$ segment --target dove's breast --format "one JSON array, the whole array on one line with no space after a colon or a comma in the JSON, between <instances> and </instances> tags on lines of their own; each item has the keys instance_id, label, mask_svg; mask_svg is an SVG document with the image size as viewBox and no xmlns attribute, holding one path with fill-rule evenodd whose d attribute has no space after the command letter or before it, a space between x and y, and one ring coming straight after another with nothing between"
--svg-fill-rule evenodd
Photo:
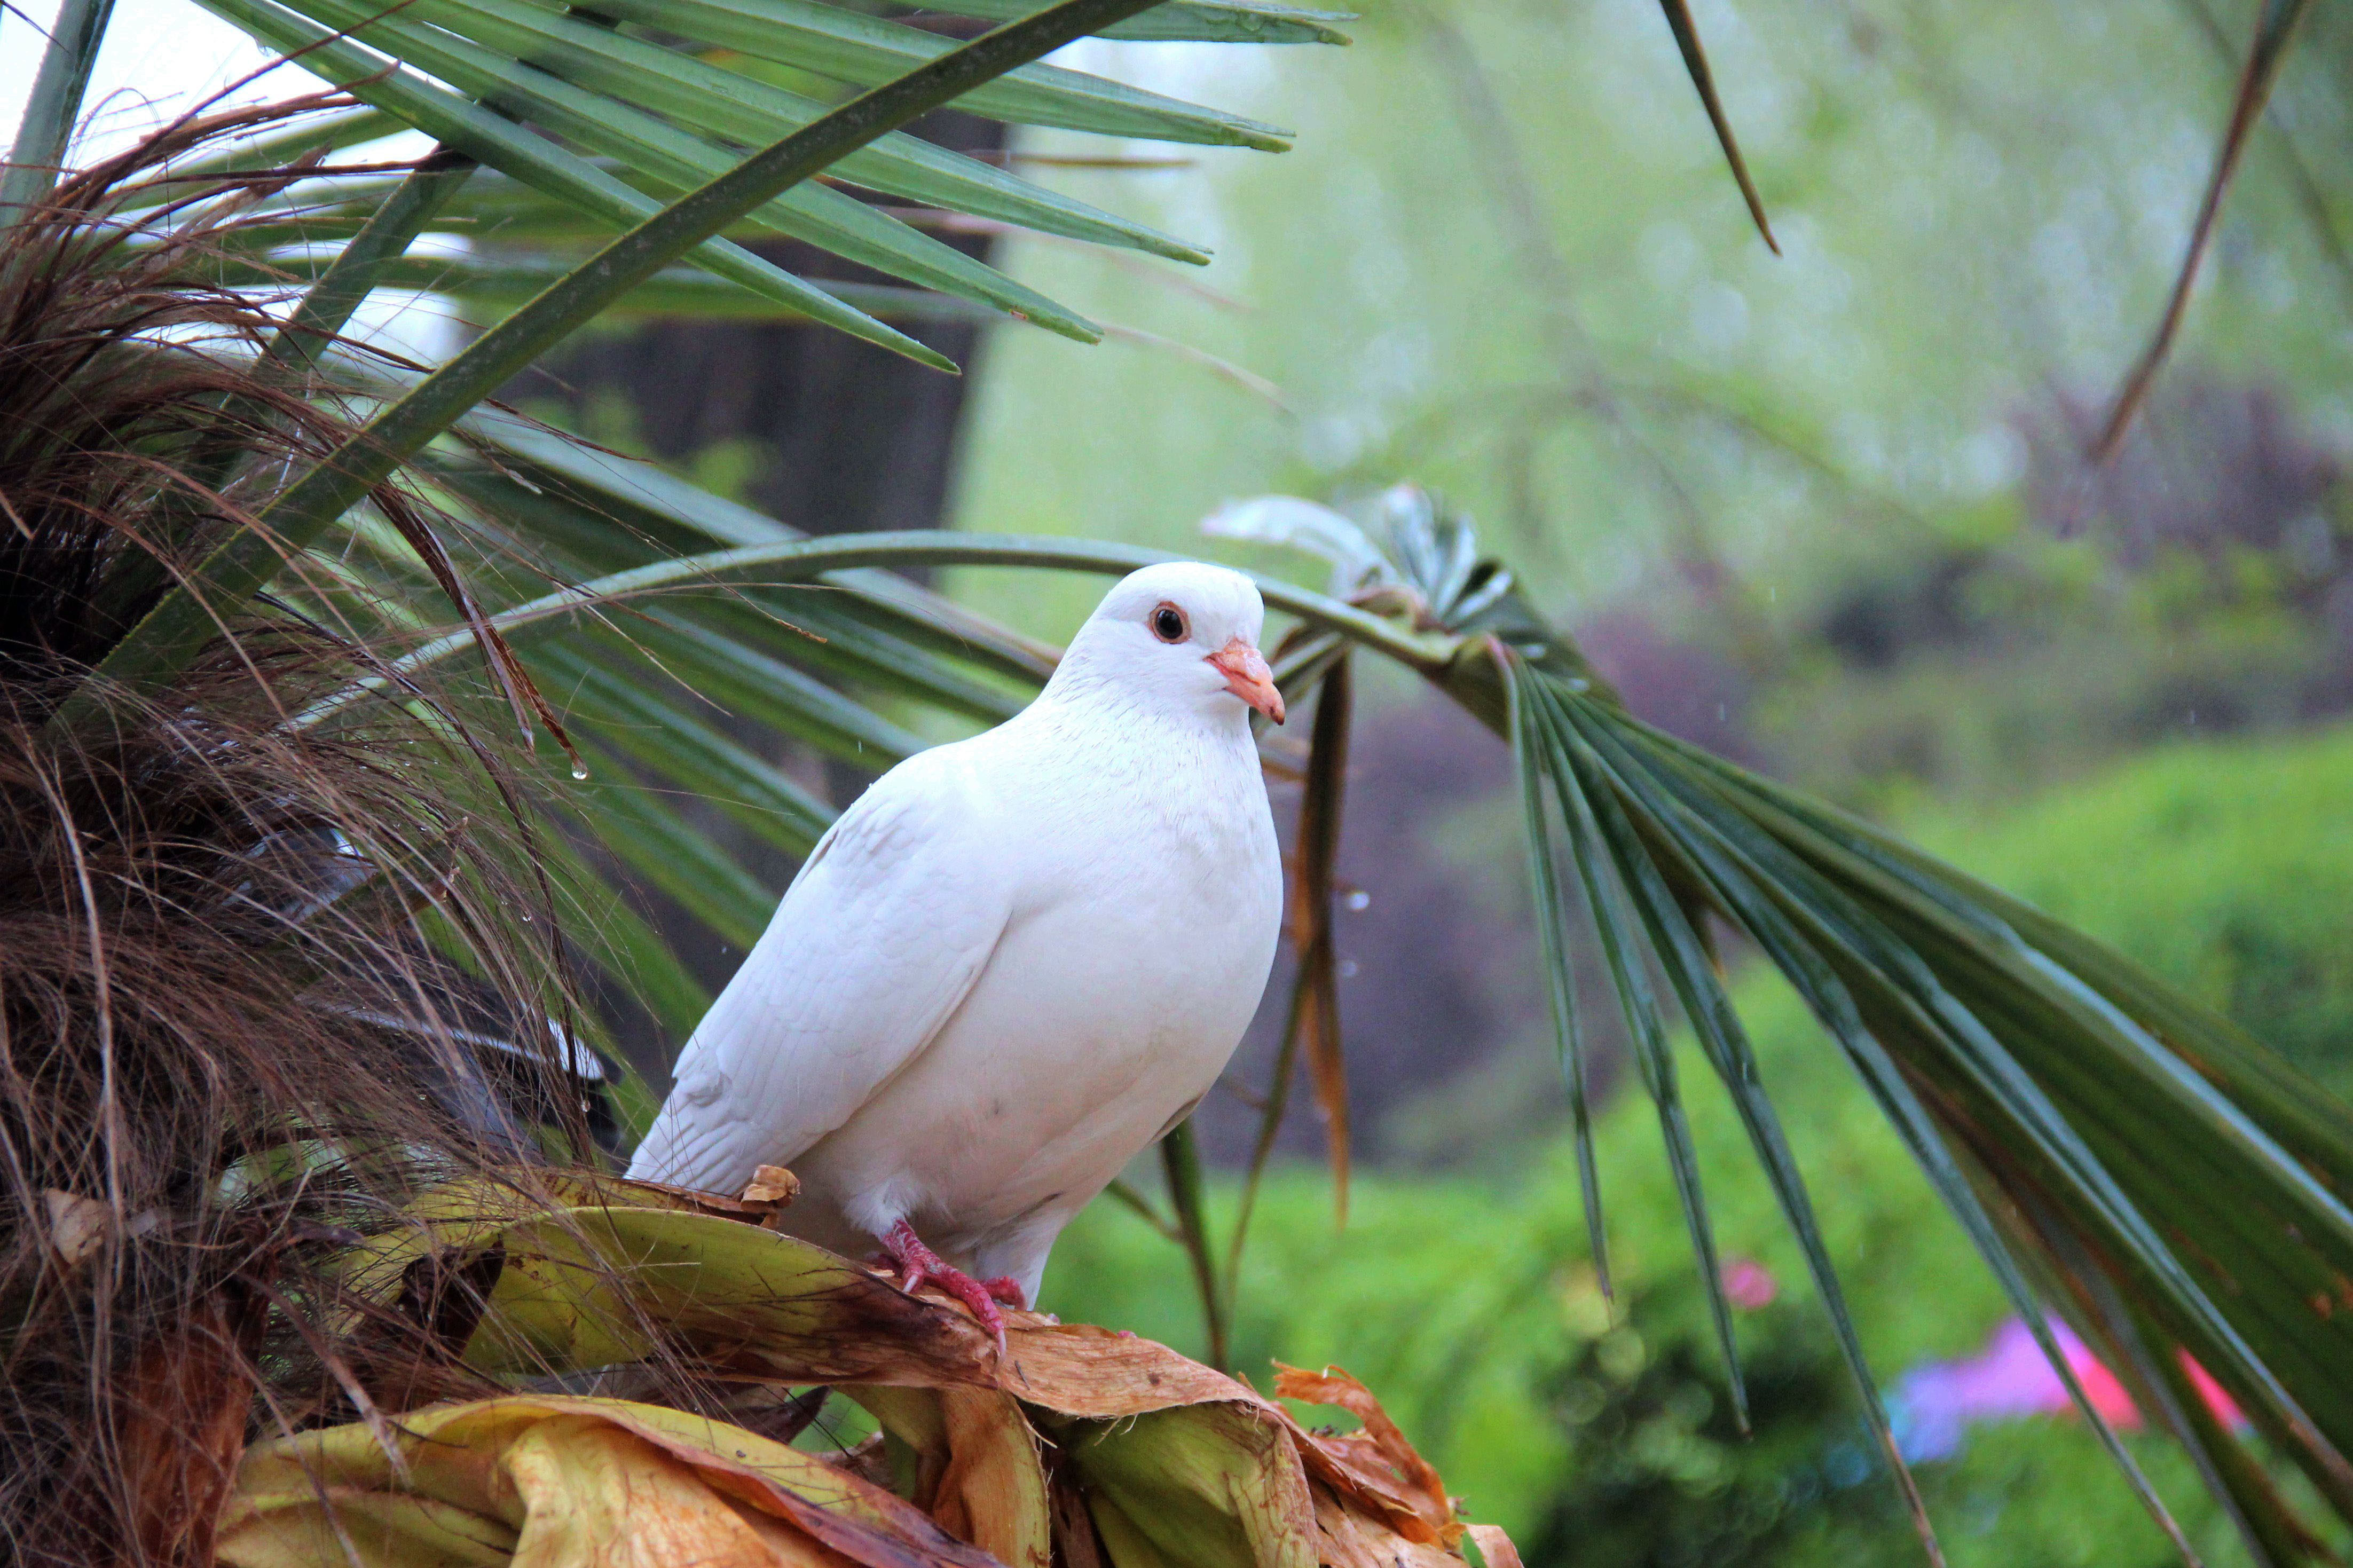
<instances>
[{"instance_id":1,"label":"dove's breast","mask_svg":"<svg viewBox=\"0 0 2353 1568\"><path fill-rule=\"evenodd\" d=\"M1173 790L1164 776L1141 788L1113 774L1072 780L1062 801L1027 798L1006 829L1029 834L1026 883L987 968L927 1050L795 1165L806 1183L832 1197L849 1224L871 1234L902 1213L936 1248L978 1261L981 1271L1029 1272L1021 1257L1033 1237L1039 1259L1062 1223L1212 1085L1232 1054L1261 998L1279 933L1282 878L1271 816L1252 751L1237 759L1208 758Z\"/></svg>"}]
</instances>

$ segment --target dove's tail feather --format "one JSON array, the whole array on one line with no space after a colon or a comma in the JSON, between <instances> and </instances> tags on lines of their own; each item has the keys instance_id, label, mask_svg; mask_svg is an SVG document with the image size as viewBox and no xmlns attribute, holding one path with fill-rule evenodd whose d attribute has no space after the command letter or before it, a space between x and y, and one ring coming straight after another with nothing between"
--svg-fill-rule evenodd
<instances>
[{"instance_id":1,"label":"dove's tail feather","mask_svg":"<svg viewBox=\"0 0 2353 1568\"><path fill-rule=\"evenodd\" d=\"M749 1124L734 1118L712 1115L710 1108L687 1106L682 1114L675 1100L659 1113L632 1157L628 1172L628 1178L732 1195L739 1192L752 1177L761 1161L750 1137Z\"/></svg>"}]
</instances>

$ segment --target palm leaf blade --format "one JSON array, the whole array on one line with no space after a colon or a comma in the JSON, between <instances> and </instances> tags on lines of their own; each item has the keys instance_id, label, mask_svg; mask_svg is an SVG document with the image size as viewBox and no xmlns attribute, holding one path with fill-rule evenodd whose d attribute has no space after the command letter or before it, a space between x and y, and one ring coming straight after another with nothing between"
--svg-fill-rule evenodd
<instances>
[{"instance_id":1,"label":"palm leaf blade","mask_svg":"<svg viewBox=\"0 0 2353 1568\"><path fill-rule=\"evenodd\" d=\"M2217 1241L2200 1183L2177 1181L2103 1125L2121 1097L2116 1072L2144 1054L2137 1047L2116 1053L2111 1031L2049 1026L2048 972L2029 965L1984 975L1982 909L1963 904L1970 915L1963 935L1917 948L1923 927L1905 936L1870 914L1850 928L1864 985L1883 988L1872 1024L1885 1040L1926 1047L1905 1053L1915 1068L1930 1072L1967 1111L1961 1124L1979 1129L1970 1145L2007 1187L2031 1186L2084 1227L2161 1320L2333 1500L2345 1500L2341 1436L2324 1433L2245 1336L2261 1335L2274 1352L2292 1354L2307 1394L2337 1384L2327 1356L2289 1350L2326 1325L2295 1320L2302 1298L2243 1279L2219 1299L2196 1282L2140 1205L2156 1203L2155 1215ZM1812 807L1804 820L1782 812L1783 793L1753 784L1740 809L1792 848L1810 870L1867 903L1890 889L1873 861L1815 837L1814 825L1831 820ZM2153 1121L2160 1144L2195 1162L2219 1161L2230 1191L2291 1203L2306 1178L2283 1166L2248 1168L2243 1143L2209 1143L2193 1154L2181 1141L2198 1121ZM1948 914L1960 894L1946 886L1938 900L1905 900L1915 918L1923 904ZM2075 1073L2066 1057L2090 1051L2108 1070ZM2260 1317L2221 1304L2247 1300L2242 1290L2269 1298ZM2281 1339L2264 1332L2268 1323L2294 1322L2297 1331ZM1721 780L1737 773L1713 758L1703 765ZM2343 1395L2332 1392L2327 1414L2344 1408Z\"/></svg>"},{"instance_id":2,"label":"palm leaf blade","mask_svg":"<svg viewBox=\"0 0 2353 1568\"><path fill-rule=\"evenodd\" d=\"M1701 1182L1698 1155L1683 1106L1672 1050L1643 959L1642 946L1622 901L1630 893L1613 876L1599 814L1602 805L1591 792L1574 754L1565 715L1541 684L1529 683L1531 714L1563 812L1571 851L1609 973L1620 1000L1642 1084L1654 1103L1672 1174L1698 1266L1702 1288L1725 1366L1736 1422L1744 1433L1748 1429L1747 1398L1729 1302Z\"/></svg>"},{"instance_id":3,"label":"palm leaf blade","mask_svg":"<svg viewBox=\"0 0 2353 1568\"><path fill-rule=\"evenodd\" d=\"M659 212L659 204L535 132L417 78L413 74L341 39L337 34L267 0L196 0L206 9L297 60L314 74L485 164L595 216L617 229L628 229ZM729 240L709 237L682 252L684 258L799 313L940 369L955 368L930 348L856 310Z\"/></svg>"},{"instance_id":4,"label":"palm leaf blade","mask_svg":"<svg viewBox=\"0 0 2353 1568\"><path fill-rule=\"evenodd\" d=\"M179 180L195 184L224 174L285 169L308 153L336 152L388 137L411 128L407 121L379 109L364 107L311 119L292 130L241 140L227 150L174 166Z\"/></svg>"},{"instance_id":5,"label":"palm leaf blade","mask_svg":"<svg viewBox=\"0 0 2353 1568\"><path fill-rule=\"evenodd\" d=\"M1593 1132L1587 1052L1577 1012L1556 848L1544 794L1549 775L1540 760L1528 713L1530 698L1525 667L1515 659L1507 666L1510 705L1506 738L1514 756L1522 795L1524 833L1550 1013L1567 1089L1582 1211L1586 1218L1589 1253L1603 1298L1614 1300Z\"/></svg>"},{"instance_id":6,"label":"palm leaf blade","mask_svg":"<svg viewBox=\"0 0 2353 1568\"><path fill-rule=\"evenodd\" d=\"M1786 853L1720 800L1668 767L1650 775L1650 783L1685 819L1675 836L1730 917L1752 936L1846 1053L1889 1121L1998 1279L2074 1403L2160 1526L2193 1561L2178 1524L2114 1429L2086 1394L2004 1237L1912 1086L1867 1026L1823 949L1844 951L1836 933L1821 921L1813 897L1788 876ZM1624 776L1643 774L1630 736L1609 736Z\"/></svg>"},{"instance_id":7,"label":"palm leaf blade","mask_svg":"<svg viewBox=\"0 0 2353 1568\"><path fill-rule=\"evenodd\" d=\"M647 183L678 195L724 174L736 162L735 154L610 97L582 89L561 78L437 28L340 0L295 0L316 20L418 66L519 119L541 123L570 141L616 158ZM1092 328L1045 297L1018 286L978 261L836 190L804 183L754 208L745 216L776 235L804 240L841 257L923 285L986 301L1082 341L1094 341ZM487 16L471 30L497 31Z\"/></svg>"},{"instance_id":8,"label":"palm leaf blade","mask_svg":"<svg viewBox=\"0 0 2353 1568\"><path fill-rule=\"evenodd\" d=\"M638 106L684 125L742 144L763 145L822 116L823 103L638 38L513 0L486 0L459 6L446 0L420 0L405 13L449 28L586 89ZM838 176L890 195L1071 237L1142 249L1176 259L1206 262L1204 252L913 136L895 132L840 161Z\"/></svg>"},{"instance_id":9,"label":"palm leaf blade","mask_svg":"<svg viewBox=\"0 0 2353 1568\"><path fill-rule=\"evenodd\" d=\"M659 793L635 782L617 755L592 740L576 742L589 776L579 782L579 816L598 841L619 860L732 944L748 949L765 928L776 901L777 891L762 886L706 835L684 823Z\"/></svg>"},{"instance_id":10,"label":"palm leaf blade","mask_svg":"<svg viewBox=\"0 0 2353 1568\"><path fill-rule=\"evenodd\" d=\"M592 961L628 989L629 994L649 1011L672 1039L683 1042L711 1006L712 994L695 979L668 943L618 890L596 874L559 835L543 839L541 852L571 889L575 910L566 931L587 950ZM644 1122L631 1130L642 1133Z\"/></svg>"},{"instance_id":11,"label":"palm leaf blade","mask_svg":"<svg viewBox=\"0 0 2353 1568\"><path fill-rule=\"evenodd\" d=\"M782 734L809 744L839 761L871 769L884 768L924 747L923 740L788 664L683 615L659 609L647 612L647 623L628 635L631 647L641 645L659 667L673 673L698 700L762 723Z\"/></svg>"},{"instance_id":12,"label":"palm leaf blade","mask_svg":"<svg viewBox=\"0 0 2353 1568\"><path fill-rule=\"evenodd\" d=\"M1375 504L1381 545L1345 516L1288 501L1229 531L1310 549L1377 585L1362 595L1452 631L1455 653L1417 667L1516 748L1533 888L1557 906L1542 784L1554 790L1608 973L1633 1034L1638 1064L1654 1070L1662 1026L1647 965L1672 981L1703 1051L1724 1078L1802 1245L1811 1228L1794 1172L1698 922L1717 917L1755 940L1835 1040L1981 1255L2152 1515L2189 1552L2167 1509L2071 1375L2042 1303L2061 1303L2143 1405L2177 1433L2258 1561L2284 1563L2327 1558L2239 1442L2181 1407L2184 1368L2210 1373L2341 1517L2353 1519L2343 1456L2353 1387L2345 1371L2353 1331L2331 1307L2348 1241L2335 1185L2353 1157L2348 1114L2242 1034L2098 944L1832 808L1640 723L1494 563L1460 569L1464 525L1417 495L1393 491ZM1550 984L1566 984L1565 933L1545 943ZM1672 1117L1662 1117L1671 1172L1690 1158ZM1841 1323L1851 1368L1870 1399L1869 1372ZM1804 1247L1818 1276L1828 1267L1818 1239ZM1678 1184L1688 1225L1696 1194Z\"/></svg>"},{"instance_id":13,"label":"palm leaf blade","mask_svg":"<svg viewBox=\"0 0 2353 1568\"><path fill-rule=\"evenodd\" d=\"M1662 8L1681 54L1689 77L1698 95L1753 221L1768 247L1778 256L1780 248L1773 234L1763 204L1746 167L1716 89L1711 69L1686 0L1661 0Z\"/></svg>"},{"instance_id":14,"label":"palm leaf blade","mask_svg":"<svg viewBox=\"0 0 2353 1568\"><path fill-rule=\"evenodd\" d=\"M519 467L575 503L590 525L574 538L582 542L610 532L596 523L617 523L684 554L718 543L745 546L787 542L804 537L778 521L688 483L653 465L593 450L493 410L481 410L462 422L465 434L498 447L503 467ZM855 624L892 648L919 647L1033 685L1052 672L1055 650L987 620L891 571L849 567L821 574L814 580L828 592L807 595L784 620L821 620L823 607L837 600L852 607L826 624L830 627ZM980 716L1010 714L999 697L985 697L950 681ZM923 683L951 672L909 660L903 673ZM907 552L890 555L893 563L916 566L944 563L925 552ZM606 552L595 563L598 571L617 571L626 563ZM1144 558L1122 554L1115 559L1143 564ZM1100 571L1127 570L1107 563Z\"/></svg>"},{"instance_id":15,"label":"palm leaf blade","mask_svg":"<svg viewBox=\"0 0 2353 1568\"><path fill-rule=\"evenodd\" d=\"M860 86L878 84L944 54L949 45L917 29L803 0L615 0L600 13ZM1029 64L969 93L963 105L970 112L1013 121L1136 138L1283 151L1289 134L1239 116L1224 114L1060 68Z\"/></svg>"},{"instance_id":16,"label":"palm leaf blade","mask_svg":"<svg viewBox=\"0 0 2353 1568\"><path fill-rule=\"evenodd\" d=\"M848 761L865 763L915 749L912 735L805 673L802 666L867 689L894 694L990 722L1010 716L1021 700L900 635L905 611L828 584L818 589L731 588L631 609L590 636L604 640L625 634L704 673L718 683L704 694L722 698ZM624 507L608 496L592 508L559 484L530 485L485 465L433 462L426 466L456 495L515 534L518 551L577 577L626 571L649 563L649 551L621 537L615 514L666 521L670 514ZM570 621L542 619L514 628L527 641L573 634ZM782 542L798 537L778 528Z\"/></svg>"},{"instance_id":17,"label":"palm leaf blade","mask_svg":"<svg viewBox=\"0 0 2353 1568\"><path fill-rule=\"evenodd\" d=\"M9 153L7 168L0 173L0 228L5 228L49 191L64 158L112 10L112 0L63 0L53 21L49 43L43 54Z\"/></svg>"},{"instance_id":18,"label":"palm leaf blade","mask_svg":"<svg viewBox=\"0 0 2353 1568\"><path fill-rule=\"evenodd\" d=\"M2173 284L2151 340L2118 390L2091 454L2094 462L2107 462L2120 447L2177 337L2232 182L2284 62L2297 26L2309 6L2309 0L2264 0L2234 97L2232 109Z\"/></svg>"},{"instance_id":19,"label":"palm leaf blade","mask_svg":"<svg viewBox=\"0 0 2353 1568\"><path fill-rule=\"evenodd\" d=\"M831 811L762 759L636 684L617 676L564 646L541 648L535 657L578 707L570 718L689 796L709 801L765 841L795 856L805 855L831 822Z\"/></svg>"},{"instance_id":20,"label":"palm leaf blade","mask_svg":"<svg viewBox=\"0 0 2353 1568\"><path fill-rule=\"evenodd\" d=\"M1347 44L1352 40L1335 25L1356 20L1354 14L1258 4L1228 5L1209 0L1165 0L1148 12L1103 29L1102 37L1139 41L1183 41ZM1020 14L1020 0L955 0L928 7L933 10L990 20L1007 20Z\"/></svg>"}]
</instances>

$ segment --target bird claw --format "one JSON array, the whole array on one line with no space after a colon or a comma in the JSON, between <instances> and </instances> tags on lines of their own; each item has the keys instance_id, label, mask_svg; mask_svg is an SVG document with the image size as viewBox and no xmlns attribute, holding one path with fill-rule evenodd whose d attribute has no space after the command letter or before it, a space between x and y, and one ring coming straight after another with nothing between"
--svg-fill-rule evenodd
<instances>
[{"instance_id":1,"label":"bird claw","mask_svg":"<svg viewBox=\"0 0 2353 1568\"><path fill-rule=\"evenodd\" d=\"M902 1219L882 1240L891 1264L903 1272L900 1289L912 1294L928 1281L962 1303L992 1336L1001 1358L1007 1352L1007 1331L1000 1303L1022 1310L1028 1305L1022 1289L1009 1276L979 1280L944 1262L917 1237L909 1222Z\"/></svg>"}]
</instances>

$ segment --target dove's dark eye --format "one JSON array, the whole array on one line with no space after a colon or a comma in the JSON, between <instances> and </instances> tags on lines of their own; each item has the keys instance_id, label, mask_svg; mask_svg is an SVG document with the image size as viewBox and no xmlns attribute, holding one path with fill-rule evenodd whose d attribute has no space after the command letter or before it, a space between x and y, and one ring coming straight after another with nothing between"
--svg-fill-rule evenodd
<instances>
[{"instance_id":1,"label":"dove's dark eye","mask_svg":"<svg viewBox=\"0 0 2353 1568\"><path fill-rule=\"evenodd\" d=\"M1183 641L1188 635L1189 628L1184 612L1173 604L1163 603L1155 609L1149 619L1149 624L1155 635L1163 642L1174 644Z\"/></svg>"}]
</instances>

